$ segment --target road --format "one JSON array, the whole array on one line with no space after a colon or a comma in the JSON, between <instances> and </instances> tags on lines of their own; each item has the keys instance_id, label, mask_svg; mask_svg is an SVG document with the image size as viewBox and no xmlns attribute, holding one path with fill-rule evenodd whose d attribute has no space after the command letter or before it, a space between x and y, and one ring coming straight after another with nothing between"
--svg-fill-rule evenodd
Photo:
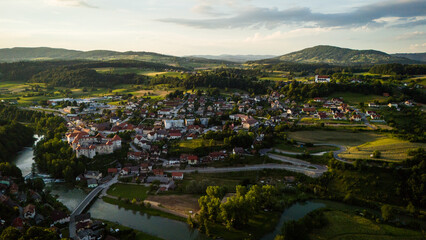
<instances>
[{"instance_id":1,"label":"road","mask_svg":"<svg viewBox=\"0 0 426 240\"><path fill-rule=\"evenodd\" d=\"M250 171L256 171L266 169L282 169L302 173L308 176L315 177L319 177L325 172L324 168L318 169L312 169L308 167L293 165L279 164L275 164L271 163L269 164L247 165L246 166L238 167L213 168L196 168L180 170L167 170L164 172L177 172L190 173L194 172L205 173L220 173L229 172Z\"/></svg>"},{"instance_id":2,"label":"road","mask_svg":"<svg viewBox=\"0 0 426 240\"><path fill-rule=\"evenodd\" d=\"M102 192L101 196L104 196L111 185L118 182L118 175L116 175L113 179L108 182L101 185L100 185L91 191L79 204L74 210L70 216L69 228L70 238L72 239L76 239L77 235L76 234L76 229L75 216L81 214L90 204L97 196L98 194Z\"/></svg>"},{"instance_id":3,"label":"road","mask_svg":"<svg viewBox=\"0 0 426 240\"><path fill-rule=\"evenodd\" d=\"M327 171L327 167L324 165L314 164L298 159L292 158L285 156L274 154L268 154L268 158L269 157L272 159L284 162L290 163L293 165L310 169L308 170L316 169L320 171L325 172Z\"/></svg>"}]
</instances>

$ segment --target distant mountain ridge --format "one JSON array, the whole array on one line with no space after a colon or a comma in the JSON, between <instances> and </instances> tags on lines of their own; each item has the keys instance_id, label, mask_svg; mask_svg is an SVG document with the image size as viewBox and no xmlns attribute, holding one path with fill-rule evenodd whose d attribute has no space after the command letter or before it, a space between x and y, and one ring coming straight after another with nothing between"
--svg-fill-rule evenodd
<instances>
[{"instance_id":1,"label":"distant mountain ridge","mask_svg":"<svg viewBox=\"0 0 426 240\"><path fill-rule=\"evenodd\" d=\"M403 57L409 59L417 61L426 62L426 52L424 53L402 53L390 54L393 56L399 57Z\"/></svg>"},{"instance_id":2,"label":"distant mountain ridge","mask_svg":"<svg viewBox=\"0 0 426 240\"><path fill-rule=\"evenodd\" d=\"M335 47L335 46L321 45L290 53L270 59L260 60L259 63L274 63L285 62L308 63L310 64L315 63L324 63L332 65L368 65L373 64L396 63L418 63L417 61L401 57L394 56L377 50L356 50L352 49Z\"/></svg>"},{"instance_id":3,"label":"distant mountain ridge","mask_svg":"<svg viewBox=\"0 0 426 240\"><path fill-rule=\"evenodd\" d=\"M187 57L193 57L218 60L223 60L227 61L243 63L243 62L260 60L265 59L276 57L276 55L236 55L224 54L220 55L192 55Z\"/></svg>"},{"instance_id":4,"label":"distant mountain ridge","mask_svg":"<svg viewBox=\"0 0 426 240\"><path fill-rule=\"evenodd\" d=\"M150 52L136 52L132 51L122 52L106 50L99 50L85 51L71 50L59 48L38 47L32 48L17 47L15 48L8 48L0 49L0 62L14 62L21 61L44 60L134 60L158 63L179 67L202 67L207 64L232 64L234 63L222 60L214 60L201 58L179 57Z\"/></svg>"}]
</instances>

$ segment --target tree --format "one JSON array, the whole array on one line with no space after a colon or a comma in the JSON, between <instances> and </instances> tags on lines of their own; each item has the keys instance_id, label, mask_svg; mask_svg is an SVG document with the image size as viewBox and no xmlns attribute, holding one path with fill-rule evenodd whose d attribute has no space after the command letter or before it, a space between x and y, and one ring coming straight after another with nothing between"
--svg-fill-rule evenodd
<instances>
[{"instance_id":1,"label":"tree","mask_svg":"<svg viewBox=\"0 0 426 240\"><path fill-rule=\"evenodd\" d=\"M0 238L0 240L18 240L20 238L21 234L19 230L13 227L8 227L1 233Z\"/></svg>"},{"instance_id":2,"label":"tree","mask_svg":"<svg viewBox=\"0 0 426 240\"><path fill-rule=\"evenodd\" d=\"M394 211L393 207L387 204L386 204L381 207L381 209L382 217L384 221L388 221L392 219L393 219L394 215Z\"/></svg>"},{"instance_id":3,"label":"tree","mask_svg":"<svg viewBox=\"0 0 426 240\"><path fill-rule=\"evenodd\" d=\"M373 158L380 158L381 156L381 152L379 150L375 150L373 153Z\"/></svg>"}]
</instances>

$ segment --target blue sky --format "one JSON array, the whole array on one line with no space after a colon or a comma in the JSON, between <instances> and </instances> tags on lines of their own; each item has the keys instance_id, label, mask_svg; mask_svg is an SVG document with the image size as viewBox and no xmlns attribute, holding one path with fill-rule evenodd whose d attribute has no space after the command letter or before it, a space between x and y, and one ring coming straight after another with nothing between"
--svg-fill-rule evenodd
<instances>
[{"instance_id":1,"label":"blue sky","mask_svg":"<svg viewBox=\"0 0 426 240\"><path fill-rule=\"evenodd\" d=\"M331 45L359 49L376 49L390 53L403 52L426 52L426 0L346 0L342 1L328 0L166 0L0 0L0 48L45 46L83 50L105 49L123 51L149 51L177 55L206 54L266 54L279 55L317 45Z\"/></svg>"}]
</instances>

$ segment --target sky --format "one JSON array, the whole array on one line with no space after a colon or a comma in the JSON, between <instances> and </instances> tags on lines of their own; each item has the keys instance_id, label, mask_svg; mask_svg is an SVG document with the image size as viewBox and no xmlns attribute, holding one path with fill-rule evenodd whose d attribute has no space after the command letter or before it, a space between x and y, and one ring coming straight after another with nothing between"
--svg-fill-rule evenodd
<instances>
[{"instance_id":1,"label":"sky","mask_svg":"<svg viewBox=\"0 0 426 240\"><path fill-rule=\"evenodd\" d=\"M83 50L103 49L121 51L147 51L180 56L200 54L218 55L223 54L259 54L280 55L318 45L329 45L357 49L373 49L390 53L413 52L426 52L426 0L265 0L0 0L0 48L23 47L50 47Z\"/></svg>"}]
</instances>

